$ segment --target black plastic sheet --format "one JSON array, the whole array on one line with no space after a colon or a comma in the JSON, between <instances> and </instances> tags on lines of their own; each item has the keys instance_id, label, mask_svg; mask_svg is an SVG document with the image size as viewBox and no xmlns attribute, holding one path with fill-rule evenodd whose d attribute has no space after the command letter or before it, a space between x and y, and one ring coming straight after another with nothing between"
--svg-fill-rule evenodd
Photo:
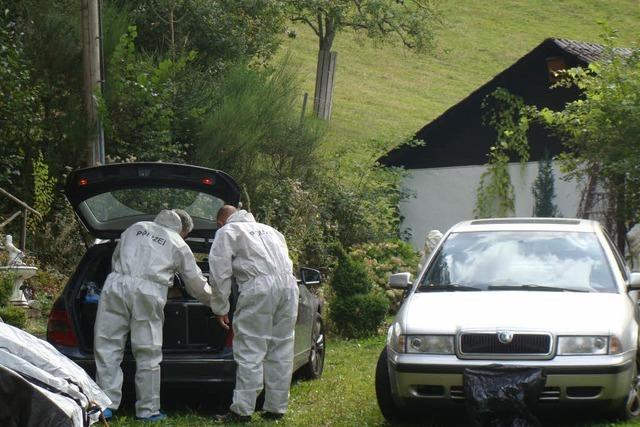
<instances>
[{"instance_id":1,"label":"black plastic sheet","mask_svg":"<svg viewBox=\"0 0 640 427\"><path fill-rule=\"evenodd\" d=\"M546 377L541 369L512 366L497 365L484 368L470 369L465 369L463 379L465 398L470 417L478 426L503 427L527 427L540 426L541 424L533 414L532 409L536 406L539 396L543 390L546 382Z\"/></svg>"}]
</instances>

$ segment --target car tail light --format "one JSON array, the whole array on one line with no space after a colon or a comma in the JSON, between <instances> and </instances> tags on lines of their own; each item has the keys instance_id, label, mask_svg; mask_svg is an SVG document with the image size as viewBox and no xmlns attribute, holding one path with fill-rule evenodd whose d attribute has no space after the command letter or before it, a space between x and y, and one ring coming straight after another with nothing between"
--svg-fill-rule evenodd
<instances>
[{"instance_id":1,"label":"car tail light","mask_svg":"<svg viewBox=\"0 0 640 427\"><path fill-rule=\"evenodd\" d=\"M60 297L54 304L48 319L47 330L47 339L50 343L65 346L74 347L79 346L74 331L63 300Z\"/></svg>"},{"instance_id":2,"label":"car tail light","mask_svg":"<svg viewBox=\"0 0 640 427\"><path fill-rule=\"evenodd\" d=\"M231 348L232 346L232 345L234 334L232 329L230 329L225 340L225 345L224 343L225 348Z\"/></svg>"}]
</instances>

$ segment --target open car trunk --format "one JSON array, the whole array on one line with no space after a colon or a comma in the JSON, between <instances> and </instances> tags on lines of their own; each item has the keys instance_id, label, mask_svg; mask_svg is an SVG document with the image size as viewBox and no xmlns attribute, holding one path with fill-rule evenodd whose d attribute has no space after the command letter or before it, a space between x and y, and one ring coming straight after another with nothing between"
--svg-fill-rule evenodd
<instances>
[{"instance_id":1,"label":"open car trunk","mask_svg":"<svg viewBox=\"0 0 640 427\"><path fill-rule=\"evenodd\" d=\"M185 292L178 275L174 281L174 286L170 288L165 310L163 345L163 352L181 352L213 354L223 352L231 343L231 334L221 327L208 306L203 305ZM93 351L93 333L98 302L96 298L91 297L94 290L100 291L111 269L111 256L115 246L114 242L95 245L86 254L72 279L74 292L72 293L74 305L73 310L80 347L86 351ZM208 262L197 263L206 275L208 271ZM238 293L233 292L230 298L233 307Z\"/></svg>"}]
</instances>

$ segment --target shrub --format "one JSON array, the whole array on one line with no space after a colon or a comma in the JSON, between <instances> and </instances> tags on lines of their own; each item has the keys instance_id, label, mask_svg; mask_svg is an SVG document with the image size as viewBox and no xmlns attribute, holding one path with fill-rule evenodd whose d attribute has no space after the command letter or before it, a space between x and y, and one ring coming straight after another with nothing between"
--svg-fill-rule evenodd
<instances>
[{"instance_id":1,"label":"shrub","mask_svg":"<svg viewBox=\"0 0 640 427\"><path fill-rule=\"evenodd\" d=\"M341 246L336 246L336 251L338 262L330 283L333 293L330 303L330 318L336 330L340 335L351 338L358 338L375 335L387 312L389 303L386 297L377 290L372 290L372 280L362 262L355 260L345 252Z\"/></svg>"},{"instance_id":2,"label":"shrub","mask_svg":"<svg viewBox=\"0 0 640 427\"><path fill-rule=\"evenodd\" d=\"M389 305L387 298L384 295L377 292L372 292L365 294L357 294L345 297L336 297L331 303L330 310L333 323L338 333L344 337L353 338L360 338L370 336L376 334L387 312Z\"/></svg>"},{"instance_id":3,"label":"shrub","mask_svg":"<svg viewBox=\"0 0 640 427\"><path fill-rule=\"evenodd\" d=\"M402 291L398 290L392 290L388 284L389 275L400 272L408 272L415 274L419 263L420 255L409 243L397 239L376 243L366 243L352 247L350 254L352 258L362 263L371 277L373 277L376 287L383 290L386 290L385 294L389 300L391 312L397 311L402 298Z\"/></svg>"},{"instance_id":4,"label":"shrub","mask_svg":"<svg viewBox=\"0 0 640 427\"><path fill-rule=\"evenodd\" d=\"M15 278L14 274L10 272L4 272L0 274L0 307L5 307L9 302L9 300L13 291L14 280Z\"/></svg>"},{"instance_id":5,"label":"shrub","mask_svg":"<svg viewBox=\"0 0 640 427\"><path fill-rule=\"evenodd\" d=\"M371 279L363 263L354 259L346 253L339 245L336 249L338 261L338 264L333 274L331 281L331 286L337 298L353 296L359 294L366 294L370 292L372 288Z\"/></svg>"},{"instance_id":6,"label":"shrub","mask_svg":"<svg viewBox=\"0 0 640 427\"><path fill-rule=\"evenodd\" d=\"M0 308L0 318L6 323L10 325L21 329L25 326L27 318L26 312L23 308L12 306L6 306Z\"/></svg>"}]
</instances>

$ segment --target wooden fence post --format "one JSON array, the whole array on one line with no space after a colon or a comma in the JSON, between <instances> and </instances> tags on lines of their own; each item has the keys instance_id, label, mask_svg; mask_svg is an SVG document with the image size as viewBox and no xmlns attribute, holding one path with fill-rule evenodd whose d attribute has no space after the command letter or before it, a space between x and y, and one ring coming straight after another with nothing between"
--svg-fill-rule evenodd
<instances>
[{"instance_id":1,"label":"wooden fence post","mask_svg":"<svg viewBox=\"0 0 640 427\"><path fill-rule=\"evenodd\" d=\"M326 50L319 50L318 56L314 101L314 114L319 118L326 120L330 119L332 108L332 98L334 83L335 71L337 59L337 53Z\"/></svg>"}]
</instances>

